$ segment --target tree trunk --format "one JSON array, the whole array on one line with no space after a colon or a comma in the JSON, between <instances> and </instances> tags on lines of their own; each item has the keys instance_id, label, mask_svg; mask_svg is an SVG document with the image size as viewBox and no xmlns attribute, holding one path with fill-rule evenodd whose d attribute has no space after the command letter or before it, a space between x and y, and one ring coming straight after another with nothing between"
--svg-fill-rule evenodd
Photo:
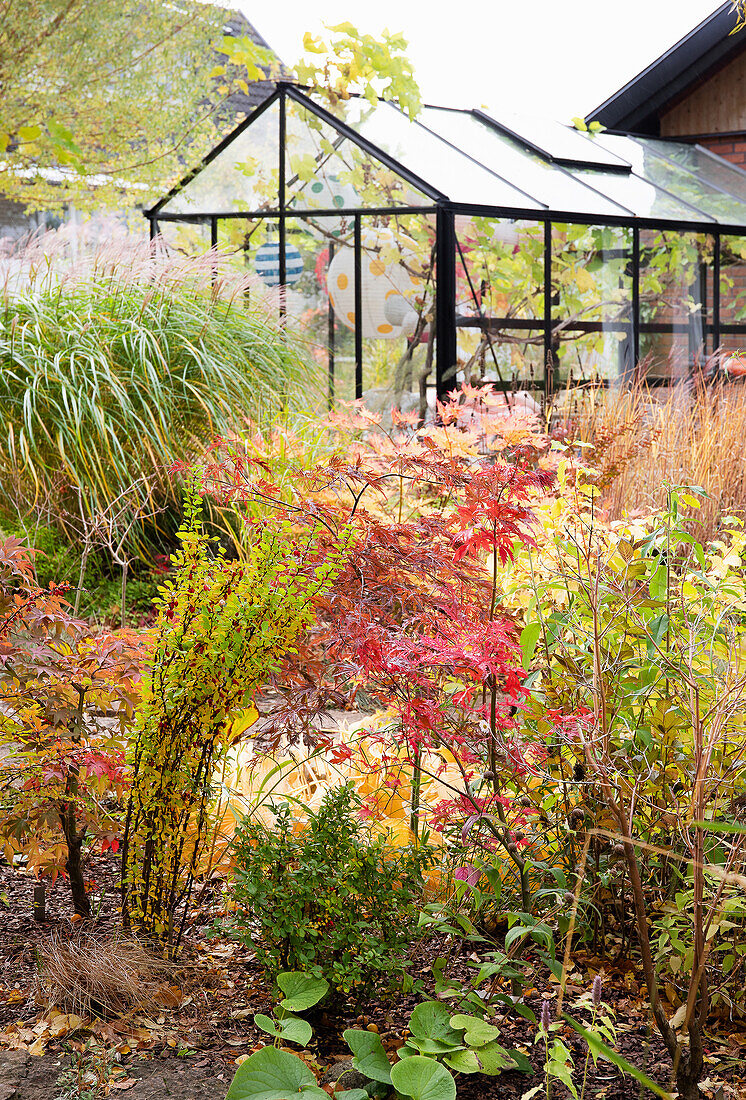
<instances>
[{"instance_id":1,"label":"tree trunk","mask_svg":"<svg viewBox=\"0 0 746 1100\"><path fill-rule=\"evenodd\" d=\"M72 837L66 836L68 847L68 857L65 865L69 880L74 909L75 913L84 918L90 918L91 914L90 902L86 892L82 869L81 851L85 835L85 831Z\"/></svg>"},{"instance_id":2,"label":"tree trunk","mask_svg":"<svg viewBox=\"0 0 746 1100\"><path fill-rule=\"evenodd\" d=\"M702 1100L702 1093L699 1087L699 1081L702 1075L701 1071L696 1073L696 1066L694 1069L688 1056L679 1063L676 1076L677 1088L680 1100Z\"/></svg>"}]
</instances>

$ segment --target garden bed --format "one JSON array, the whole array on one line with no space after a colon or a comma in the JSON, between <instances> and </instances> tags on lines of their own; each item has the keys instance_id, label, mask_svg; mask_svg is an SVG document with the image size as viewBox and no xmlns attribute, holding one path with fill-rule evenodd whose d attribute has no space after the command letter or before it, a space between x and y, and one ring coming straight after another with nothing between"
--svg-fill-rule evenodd
<instances>
[{"instance_id":1,"label":"garden bed","mask_svg":"<svg viewBox=\"0 0 746 1100\"><path fill-rule=\"evenodd\" d=\"M55 934L74 940L80 933L80 922L70 922L68 888L61 878L47 890L47 921L36 923L32 914L34 879L0 865L0 898L4 907L0 936L0 1097L4 1100L57 1100L63 1094L57 1080L67 1067L101 1062L103 1050L112 1058L97 1096L125 1094L133 1100L159 1100L176 1095L182 1100L223 1100L240 1056L262 1045L267 1037L253 1025L254 1012L269 1012L273 993L249 949L220 937L204 936L221 908L221 884L216 882L210 901L192 910L180 964L166 984L161 1012L144 1017L136 1013L109 1021L89 1020L75 1033L56 1038L43 1029L48 1012L37 996L37 948ZM578 953L565 991L569 1004L590 985L599 968L604 976L604 997L618 1014L618 1052L666 1088L671 1067L660 1039L651 1030L639 974L629 958L616 963ZM341 1034L348 1027L377 1029L386 1048L393 1051L403 1038L410 1014L421 994L371 1000L364 1004L340 1003L336 1011L318 1010L309 1016L315 1034L307 1056L320 1067L329 1068L350 1057ZM535 1066L535 1077L509 1071L495 1078L459 1076L459 1100L516 1100L542 1079L543 1055L534 1045L535 1026L507 1009L496 1016L505 1045L524 1051ZM709 1081L704 1096L741 1097L746 1089L746 1030L731 1024L711 1043ZM99 916L90 926L98 932L111 932L119 926L118 856L97 857L92 871L98 892L104 887ZM641 1086L602 1060L590 1068L586 1096L608 1100L638 1100ZM424 980L426 994L432 991L431 962L445 947L441 936L419 946L413 973ZM462 944L450 972L467 980L474 951ZM568 1026L562 1036L582 1064L585 1046ZM528 989L524 1000L538 1015L545 990ZM555 1083L554 1097L570 1096ZM547 991L556 996L557 985L547 980ZM92 1038L95 1046L82 1053Z\"/></svg>"}]
</instances>

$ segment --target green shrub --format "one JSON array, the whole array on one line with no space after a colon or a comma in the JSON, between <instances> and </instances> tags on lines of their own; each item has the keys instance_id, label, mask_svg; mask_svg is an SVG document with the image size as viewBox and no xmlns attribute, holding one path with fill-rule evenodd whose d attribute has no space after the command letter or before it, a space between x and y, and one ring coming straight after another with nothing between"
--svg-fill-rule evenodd
<instances>
[{"instance_id":1,"label":"green shrub","mask_svg":"<svg viewBox=\"0 0 746 1100\"><path fill-rule=\"evenodd\" d=\"M273 975L285 969L318 971L339 991L360 993L381 981L392 986L404 982L408 951L417 936L418 907L423 885L423 870L434 862L433 849L427 844L398 849L391 848L385 836L375 835L359 816L359 800L350 785L329 789L318 811L308 813L308 826L296 833L290 807L286 802L274 808L275 828L256 821L245 821L238 830L233 847L237 875L231 890L239 912L229 924L230 932L253 947L261 964Z\"/></svg>"}]
</instances>

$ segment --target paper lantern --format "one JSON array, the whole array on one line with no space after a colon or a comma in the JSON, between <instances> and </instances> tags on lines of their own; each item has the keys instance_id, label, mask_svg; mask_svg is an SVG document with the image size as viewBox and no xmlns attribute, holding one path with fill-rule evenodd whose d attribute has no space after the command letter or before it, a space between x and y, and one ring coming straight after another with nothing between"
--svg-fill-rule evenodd
<instances>
[{"instance_id":1,"label":"paper lantern","mask_svg":"<svg viewBox=\"0 0 746 1100\"><path fill-rule=\"evenodd\" d=\"M268 241L259 247L254 258L255 271L268 286L280 286L280 248L279 241ZM297 283L303 272L304 266L302 257L298 249L293 245L286 242L285 251L285 284L290 285Z\"/></svg>"},{"instance_id":2,"label":"paper lantern","mask_svg":"<svg viewBox=\"0 0 746 1100\"><path fill-rule=\"evenodd\" d=\"M292 205L299 210L327 210L334 209L345 210L360 205L357 193L350 183L341 183L333 174L328 176L322 173L305 185L302 190L294 197ZM351 217L326 217L319 217L315 223L303 219L303 223L314 236L330 235L337 238L348 232L351 224Z\"/></svg>"},{"instance_id":3,"label":"paper lantern","mask_svg":"<svg viewBox=\"0 0 746 1100\"><path fill-rule=\"evenodd\" d=\"M413 300L422 282L414 273L419 265L415 253L409 248L403 248L392 232L386 229L363 230L361 237L361 262L362 334L364 338L383 339L395 339L403 335L411 335L417 323L417 312ZM327 288L335 314L344 325L352 330L356 328L355 305L354 247L346 243L334 257L327 274Z\"/></svg>"}]
</instances>

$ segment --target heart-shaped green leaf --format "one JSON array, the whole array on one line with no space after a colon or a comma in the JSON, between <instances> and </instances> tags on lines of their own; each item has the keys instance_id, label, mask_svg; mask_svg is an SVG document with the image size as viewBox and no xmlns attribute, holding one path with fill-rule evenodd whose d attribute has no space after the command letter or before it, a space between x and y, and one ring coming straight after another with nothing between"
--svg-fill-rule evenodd
<instances>
[{"instance_id":1,"label":"heart-shaped green leaf","mask_svg":"<svg viewBox=\"0 0 746 1100\"><path fill-rule=\"evenodd\" d=\"M451 1010L442 1002L426 1001L416 1006L410 1019L409 1028L412 1040L421 1050L427 1047L429 1053L443 1053L450 1050L458 1049L463 1046L463 1036L450 1025Z\"/></svg>"},{"instance_id":2,"label":"heart-shaped green leaf","mask_svg":"<svg viewBox=\"0 0 746 1100\"><path fill-rule=\"evenodd\" d=\"M301 1097L305 1100L328 1100L328 1095L318 1086L310 1068L298 1056L270 1047L265 1047L252 1055L239 1066L225 1100L286 1100L290 1097Z\"/></svg>"},{"instance_id":3,"label":"heart-shaped green leaf","mask_svg":"<svg viewBox=\"0 0 746 1100\"><path fill-rule=\"evenodd\" d=\"M255 1024L264 1031L273 1037L305 1047L311 1039L313 1032L311 1025L306 1021L290 1013L285 1014L277 1021L261 1013L257 1013L254 1018Z\"/></svg>"},{"instance_id":4,"label":"heart-shaped green leaf","mask_svg":"<svg viewBox=\"0 0 746 1100\"><path fill-rule=\"evenodd\" d=\"M391 1066L384 1050L380 1037L377 1033L355 1029L348 1029L343 1032L344 1038L353 1053L353 1066L372 1080L391 1085Z\"/></svg>"},{"instance_id":5,"label":"heart-shaped green leaf","mask_svg":"<svg viewBox=\"0 0 746 1100\"><path fill-rule=\"evenodd\" d=\"M370 1100L369 1094L363 1089L355 1088L334 1093L334 1100Z\"/></svg>"},{"instance_id":6,"label":"heart-shaped green leaf","mask_svg":"<svg viewBox=\"0 0 746 1100\"><path fill-rule=\"evenodd\" d=\"M498 1028L477 1017L461 1014L456 1014L450 1018L450 1023L453 1028L464 1031L464 1040L469 1047L482 1047L498 1037L500 1033Z\"/></svg>"},{"instance_id":7,"label":"heart-shaped green leaf","mask_svg":"<svg viewBox=\"0 0 746 1100\"><path fill-rule=\"evenodd\" d=\"M448 1070L433 1059L416 1056L401 1061L392 1067L391 1075L393 1087L400 1093L415 1100L456 1100L456 1087L454 1079Z\"/></svg>"},{"instance_id":8,"label":"heart-shaped green leaf","mask_svg":"<svg viewBox=\"0 0 746 1100\"><path fill-rule=\"evenodd\" d=\"M305 1020L295 1016L289 1015L280 1020L280 1037L282 1040L292 1042L300 1046L305 1047L311 1039L313 1032L311 1025Z\"/></svg>"},{"instance_id":9,"label":"heart-shaped green leaf","mask_svg":"<svg viewBox=\"0 0 746 1100\"><path fill-rule=\"evenodd\" d=\"M516 1064L510 1053L506 1049L496 1042L492 1042L474 1051L480 1064L481 1072L488 1075L499 1075L503 1070L516 1068Z\"/></svg>"},{"instance_id":10,"label":"heart-shaped green leaf","mask_svg":"<svg viewBox=\"0 0 746 1100\"><path fill-rule=\"evenodd\" d=\"M280 1004L284 1010L292 1012L302 1012L316 1005L326 994L329 988L329 983L324 979L314 977L303 972L284 972L278 975L277 982L280 989L285 995Z\"/></svg>"},{"instance_id":11,"label":"heart-shaped green leaf","mask_svg":"<svg viewBox=\"0 0 746 1100\"><path fill-rule=\"evenodd\" d=\"M451 1053L444 1056L443 1060L446 1065L455 1072L468 1073L480 1073L481 1067L474 1050L460 1050Z\"/></svg>"},{"instance_id":12,"label":"heart-shaped green leaf","mask_svg":"<svg viewBox=\"0 0 746 1100\"><path fill-rule=\"evenodd\" d=\"M256 1026L273 1037L279 1037L279 1032L275 1022L271 1017L261 1013L257 1013L254 1017L254 1021Z\"/></svg>"}]
</instances>

